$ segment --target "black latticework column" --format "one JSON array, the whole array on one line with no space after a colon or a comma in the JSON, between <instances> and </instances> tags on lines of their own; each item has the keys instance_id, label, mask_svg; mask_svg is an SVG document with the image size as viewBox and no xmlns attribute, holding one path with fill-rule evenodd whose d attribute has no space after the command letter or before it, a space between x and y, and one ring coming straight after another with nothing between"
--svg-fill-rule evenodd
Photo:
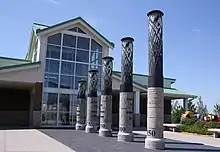
<instances>
[{"instance_id":1,"label":"black latticework column","mask_svg":"<svg viewBox=\"0 0 220 152\"><path fill-rule=\"evenodd\" d=\"M130 37L126 37L121 39L122 44L121 51L121 76L120 95L119 114L119 126L118 141L123 141L128 142L133 141L133 132L132 134L133 126L133 43L134 39Z\"/></svg>"},{"instance_id":2,"label":"black latticework column","mask_svg":"<svg viewBox=\"0 0 220 152\"><path fill-rule=\"evenodd\" d=\"M147 137L145 141L145 148L156 149L165 149L165 143L163 138L163 134L164 112L164 106L163 75L163 24L162 20L163 12L162 12L158 10L155 10L151 11L147 14L149 18L149 27L148 40L149 44L148 47L149 51L148 55L149 59L149 69L148 90L147 112Z\"/></svg>"},{"instance_id":3,"label":"black latticework column","mask_svg":"<svg viewBox=\"0 0 220 152\"><path fill-rule=\"evenodd\" d=\"M100 109L101 107L100 114L100 125L99 136L101 136L108 137L112 135L111 124L112 126L112 81L113 63L113 57L110 57L108 56L103 58L102 75L102 91L101 100L101 104Z\"/></svg>"},{"instance_id":4,"label":"black latticework column","mask_svg":"<svg viewBox=\"0 0 220 152\"><path fill-rule=\"evenodd\" d=\"M86 118L85 114L85 110L86 104L85 106L86 96L86 84L87 86L86 80L81 80L79 81L78 82L78 89L77 102L77 106L76 121L76 130L84 130L85 128L85 122Z\"/></svg>"},{"instance_id":5,"label":"black latticework column","mask_svg":"<svg viewBox=\"0 0 220 152\"><path fill-rule=\"evenodd\" d=\"M98 75L98 71L96 70L90 70L89 73L89 78L88 82L89 84L88 89L87 106L87 112L86 123L86 127L85 131L88 133L96 133L97 131L97 87Z\"/></svg>"}]
</instances>

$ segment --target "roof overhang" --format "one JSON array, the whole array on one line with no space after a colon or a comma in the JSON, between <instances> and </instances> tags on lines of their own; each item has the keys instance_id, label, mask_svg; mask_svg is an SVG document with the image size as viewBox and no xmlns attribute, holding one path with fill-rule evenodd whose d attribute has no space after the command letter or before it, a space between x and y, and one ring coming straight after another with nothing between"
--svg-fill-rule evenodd
<instances>
[{"instance_id":1,"label":"roof overhang","mask_svg":"<svg viewBox=\"0 0 220 152\"><path fill-rule=\"evenodd\" d=\"M164 88L164 96L169 98L176 99L180 99L187 98L194 99L198 97L195 95L186 94L186 93L177 92L178 90L171 88ZM146 92L147 94L147 87L143 87L142 85L135 82L133 82L133 86L138 89L142 92ZM113 74L112 77L116 79L121 80L120 76L116 75L118 74Z\"/></svg>"},{"instance_id":2,"label":"roof overhang","mask_svg":"<svg viewBox=\"0 0 220 152\"><path fill-rule=\"evenodd\" d=\"M93 34L105 43L109 48L113 49L114 47L114 43L109 41L90 25L83 19L81 17L77 17L77 18L70 20L57 24L54 25L47 28L43 29L40 30L40 29L36 31L37 35L43 35L56 31L60 29L66 28L72 25L79 23L85 27L87 29Z\"/></svg>"},{"instance_id":3,"label":"roof overhang","mask_svg":"<svg viewBox=\"0 0 220 152\"><path fill-rule=\"evenodd\" d=\"M40 62L35 62L33 63L27 63L15 65L8 66L0 67L0 74L3 73L9 72L13 72L23 70L34 68L40 67Z\"/></svg>"}]
</instances>

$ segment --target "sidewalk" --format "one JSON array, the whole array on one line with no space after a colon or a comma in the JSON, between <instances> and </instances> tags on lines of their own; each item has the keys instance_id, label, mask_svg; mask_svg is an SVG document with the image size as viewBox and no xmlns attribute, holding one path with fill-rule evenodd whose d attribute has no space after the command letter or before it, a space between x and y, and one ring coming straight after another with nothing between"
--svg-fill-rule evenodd
<instances>
[{"instance_id":1,"label":"sidewalk","mask_svg":"<svg viewBox=\"0 0 220 152\"><path fill-rule=\"evenodd\" d=\"M73 150L57 141L50 137L44 134L37 130L33 129L31 130L0 130L0 152L75 152Z\"/></svg>"},{"instance_id":2,"label":"sidewalk","mask_svg":"<svg viewBox=\"0 0 220 152\"><path fill-rule=\"evenodd\" d=\"M207 136L196 135L184 133L172 132L168 131L164 131L164 138L166 138L174 140L178 140L186 142L199 143L201 143L205 145L217 147L220 147L220 138L215 138ZM134 131L132 132L138 134L142 135L146 135L146 131Z\"/></svg>"}]
</instances>

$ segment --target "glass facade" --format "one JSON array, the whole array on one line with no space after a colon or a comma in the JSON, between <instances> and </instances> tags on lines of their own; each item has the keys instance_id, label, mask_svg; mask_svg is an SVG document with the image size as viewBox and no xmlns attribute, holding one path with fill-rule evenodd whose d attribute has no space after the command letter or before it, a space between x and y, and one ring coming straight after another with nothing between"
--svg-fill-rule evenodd
<instances>
[{"instance_id":1,"label":"glass facade","mask_svg":"<svg viewBox=\"0 0 220 152\"><path fill-rule=\"evenodd\" d=\"M88 71L91 69L98 69L99 71L98 91L101 91L102 53L102 46L93 39L88 37L84 31L77 27L76 27L69 30L69 32L59 33L48 37L47 41L46 62L45 69L44 92L42 110L42 125L54 125L58 126L61 125L65 125L70 126L75 124L76 107L75 107L77 96L78 82L80 79L84 79L88 80Z\"/></svg>"}]
</instances>

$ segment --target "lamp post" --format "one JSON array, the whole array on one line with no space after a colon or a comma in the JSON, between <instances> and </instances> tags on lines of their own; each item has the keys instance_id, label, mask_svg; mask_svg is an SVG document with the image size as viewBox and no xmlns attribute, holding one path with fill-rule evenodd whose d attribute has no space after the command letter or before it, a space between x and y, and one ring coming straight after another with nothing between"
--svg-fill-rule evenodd
<instances>
[{"instance_id":1,"label":"lamp post","mask_svg":"<svg viewBox=\"0 0 220 152\"><path fill-rule=\"evenodd\" d=\"M85 113L86 93L86 80L82 80L78 81L78 89L77 102L77 106L76 121L76 127L75 125L76 130L84 130L85 128L85 117L86 119Z\"/></svg>"},{"instance_id":2,"label":"lamp post","mask_svg":"<svg viewBox=\"0 0 220 152\"><path fill-rule=\"evenodd\" d=\"M132 132L133 128L133 80L133 43L134 39L130 37L126 37L121 39L122 44L121 51L121 77L120 94L119 113L119 131L117 140L120 141L125 142L129 142L133 141L134 136Z\"/></svg>"},{"instance_id":3,"label":"lamp post","mask_svg":"<svg viewBox=\"0 0 220 152\"><path fill-rule=\"evenodd\" d=\"M149 72L148 86L147 117L147 136L145 140L145 148L154 149L165 149L165 143L163 138L163 134L164 112L164 95L163 84L164 86L163 77L163 25L162 18L163 14L164 13L159 10L152 10L154 11L150 11L147 15L149 18L148 44Z\"/></svg>"},{"instance_id":4,"label":"lamp post","mask_svg":"<svg viewBox=\"0 0 220 152\"><path fill-rule=\"evenodd\" d=\"M102 75L102 87L101 102L100 119L100 125L99 136L107 137L112 136L112 131L111 127L112 123L112 79L113 63L113 59L115 58L108 56L107 56L103 58Z\"/></svg>"},{"instance_id":5,"label":"lamp post","mask_svg":"<svg viewBox=\"0 0 220 152\"><path fill-rule=\"evenodd\" d=\"M89 73L89 85L88 89L87 106L87 110L86 125L85 132L90 133L96 133L97 131L97 88L98 74L98 70L90 70Z\"/></svg>"}]
</instances>

